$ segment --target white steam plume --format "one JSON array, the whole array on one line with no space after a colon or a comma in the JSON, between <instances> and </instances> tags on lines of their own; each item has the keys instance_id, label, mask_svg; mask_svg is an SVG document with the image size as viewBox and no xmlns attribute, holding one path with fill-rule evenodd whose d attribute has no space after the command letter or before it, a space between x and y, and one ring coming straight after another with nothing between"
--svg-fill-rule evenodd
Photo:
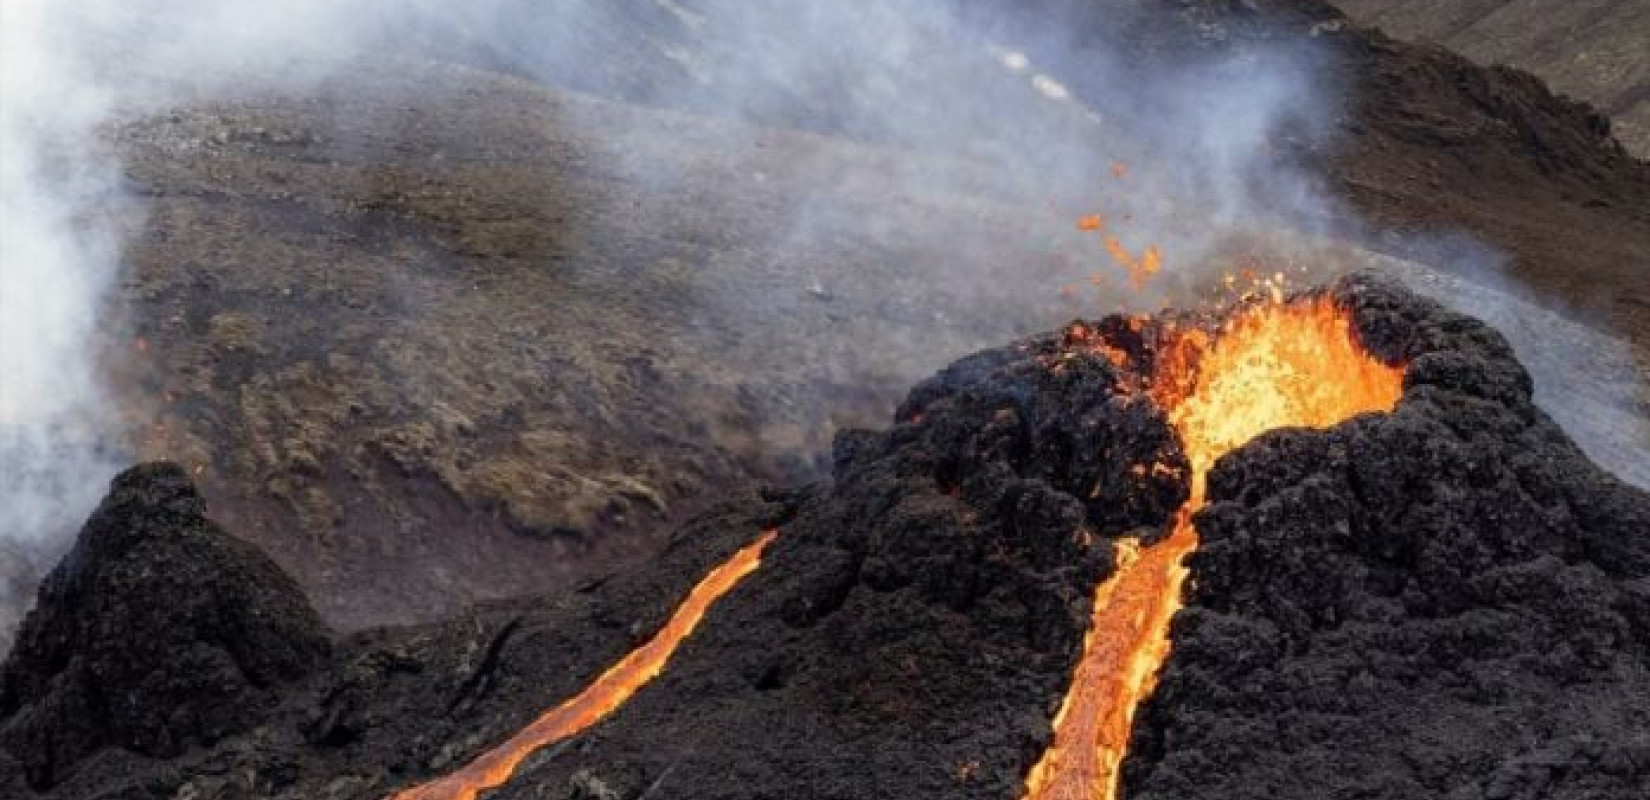
<instances>
[{"instance_id":1,"label":"white steam plume","mask_svg":"<svg viewBox=\"0 0 1650 800\"><path fill-rule=\"evenodd\" d=\"M113 236L89 218L109 195L115 175L114 164L93 139L94 128L109 110L110 96L89 79L74 42L80 31L67 26L55 3L4 0L0 8L0 637L7 635L40 570L55 557L66 532L72 531L96 500L112 470L109 414L96 376L94 357L99 305L114 276L117 256Z\"/></svg>"}]
</instances>

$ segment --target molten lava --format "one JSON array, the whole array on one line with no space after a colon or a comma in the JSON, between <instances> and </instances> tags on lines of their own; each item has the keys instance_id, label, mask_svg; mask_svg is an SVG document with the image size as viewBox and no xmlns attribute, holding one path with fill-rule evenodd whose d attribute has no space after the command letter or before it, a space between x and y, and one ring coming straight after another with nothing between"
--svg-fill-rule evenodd
<instances>
[{"instance_id":1,"label":"molten lava","mask_svg":"<svg viewBox=\"0 0 1650 800\"><path fill-rule=\"evenodd\" d=\"M662 671L674 651L693 631L713 603L759 566L762 553L779 533L771 529L708 574L692 591L665 625L651 640L632 652L601 675L581 693L549 711L502 744L486 752L461 769L445 777L395 794L391 800L474 800L481 791L503 785L525 759L535 751L580 732L613 712Z\"/></svg>"},{"instance_id":2,"label":"molten lava","mask_svg":"<svg viewBox=\"0 0 1650 800\"><path fill-rule=\"evenodd\" d=\"M1179 513L1170 537L1145 549L1133 540L1118 543L1116 571L1096 589L1091 624L1072 685L1056 717L1054 742L1027 776L1026 800L1116 800L1120 770L1136 707L1152 692L1158 671L1170 651L1169 624L1180 607L1187 570L1183 561L1199 544L1192 516L1204 503L1207 473L1218 458L1266 431L1284 427L1326 427L1363 412L1390 410L1401 396L1403 369L1382 364L1363 350L1352 331L1350 315L1326 297L1291 303L1273 301L1240 309L1213 335L1198 327L1175 333L1151 378L1151 393L1178 432L1193 470L1191 497Z\"/></svg>"}]
</instances>

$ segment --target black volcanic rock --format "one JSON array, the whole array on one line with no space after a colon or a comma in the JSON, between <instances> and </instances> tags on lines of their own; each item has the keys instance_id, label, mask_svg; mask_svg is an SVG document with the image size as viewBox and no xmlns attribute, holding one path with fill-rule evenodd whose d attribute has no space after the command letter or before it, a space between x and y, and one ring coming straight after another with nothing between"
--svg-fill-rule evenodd
<instances>
[{"instance_id":1,"label":"black volcanic rock","mask_svg":"<svg viewBox=\"0 0 1650 800\"><path fill-rule=\"evenodd\" d=\"M208 745L256 724L277 698L280 688L325 663L330 635L295 584L256 548L232 538L205 518L201 499L180 466L163 463L138 466L117 477L107 498L87 522L75 547L41 586L37 606L24 621L0 679L0 742L36 788L48 787L101 747L116 746L149 756L172 757L195 745Z\"/></svg>"},{"instance_id":2,"label":"black volcanic rock","mask_svg":"<svg viewBox=\"0 0 1650 800\"><path fill-rule=\"evenodd\" d=\"M1173 629L1175 652L1136 725L1125 795L1133 800L1344 797L1393 798L1628 800L1650 796L1650 498L1596 468L1530 400L1530 381L1498 333L1378 281L1353 280L1339 287L1371 347L1410 363L1403 400L1391 414L1361 417L1328 431L1282 430L1265 435L1221 461L1209 476L1209 505L1196 521L1204 543L1192 559L1193 587Z\"/></svg>"},{"instance_id":3,"label":"black volcanic rock","mask_svg":"<svg viewBox=\"0 0 1650 800\"><path fill-rule=\"evenodd\" d=\"M1354 316L1360 337L1378 357L1408 366L1404 396L1394 413L1364 415L1327 431L1276 430L1220 461L1210 478L1211 506L1197 521L1207 544L1194 558L1189 608L1176 619L1174 656L1137 726L1124 797L1625 798L1645 796L1649 715L1650 499L1595 468L1531 401L1531 381L1500 334L1379 278L1357 275L1329 290ZM1184 486L1130 483L1129 463L1183 464L1148 405L1132 406L1113 368L1045 337L967 358L912 391L888 434L852 434L839 441L834 488L807 498L762 570L707 621L664 676L618 714L501 791L500 798L531 798L596 779L625 798L1019 797L1025 772L1041 751L1076 654L1076 620L1026 601L1061 591L1058 558L1096 559L1057 534L1084 524L1106 536L1163 519L1184 497ZM1062 586L1075 609L1092 583L1094 569L1069 569ZM993 554L982 561L957 557L959 539ZM1149 360L1149 344L1115 342ZM1115 318L1090 329L1126 330Z\"/></svg>"}]
</instances>

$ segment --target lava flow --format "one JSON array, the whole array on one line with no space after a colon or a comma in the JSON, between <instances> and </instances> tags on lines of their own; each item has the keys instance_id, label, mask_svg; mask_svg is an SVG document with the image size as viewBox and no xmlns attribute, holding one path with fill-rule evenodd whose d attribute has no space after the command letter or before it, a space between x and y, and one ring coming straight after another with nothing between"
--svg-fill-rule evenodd
<instances>
[{"instance_id":1,"label":"lava flow","mask_svg":"<svg viewBox=\"0 0 1650 800\"><path fill-rule=\"evenodd\" d=\"M1290 303L1277 300L1240 309L1213 335L1198 327L1175 334L1151 381L1152 394L1178 432L1193 472L1190 498L1178 514L1172 535L1147 548L1132 540L1119 542L1116 571L1096 589L1091 623L1072 685L1056 717L1054 742L1027 776L1025 800L1116 800L1119 775L1136 708L1152 691L1158 671L1170 651L1169 624L1182 602L1187 557L1199 544L1192 516L1204 504L1206 475L1218 458L1267 431L1283 427L1326 427L1363 412L1390 410L1401 396L1403 369L1377 362L1355 339L1349 314L1326 297Z\"/></svg>"},{"instance_id":2,"label":"lava flow","mask_svg":"<svg viewBox=\"0 0 1650 800\"><path fill-rule=\"evenodd\" d=\"M463 768L447 776L397 793L390 800L474 800L481 791L501 786L531 753L582 731L622 706L634 693L660 673L677 647L692 633L711 605L760 565L762 553L779 533L770 529L702 579L656 635L613 666L579 694L547 712L503 744L480 755Z\"/></svg>"}]
</instances>

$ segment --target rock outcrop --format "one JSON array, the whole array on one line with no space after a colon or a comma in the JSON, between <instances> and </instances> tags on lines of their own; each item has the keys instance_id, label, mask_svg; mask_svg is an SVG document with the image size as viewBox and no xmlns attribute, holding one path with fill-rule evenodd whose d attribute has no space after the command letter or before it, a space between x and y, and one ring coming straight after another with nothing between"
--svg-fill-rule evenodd
<instances>
[{"instance_id":1,"label":"rock outcrop","mask_svg":"<svg viewBox=\"0 0 1650 800\"><path fill-rule=\"evenodd\" d=\"M49 789L84 758L108 746L163 759L250 729L279 701L282 689L326 663L330 649L329 633L294 582L257 549L230 536L206 518L204 504L181 467L158 462L134 468L115 478L110 493L86 524L75 547L42 584L35 609L25 618L0 680L0 742L35 789Z\"/></svg>"}]
</instances>

